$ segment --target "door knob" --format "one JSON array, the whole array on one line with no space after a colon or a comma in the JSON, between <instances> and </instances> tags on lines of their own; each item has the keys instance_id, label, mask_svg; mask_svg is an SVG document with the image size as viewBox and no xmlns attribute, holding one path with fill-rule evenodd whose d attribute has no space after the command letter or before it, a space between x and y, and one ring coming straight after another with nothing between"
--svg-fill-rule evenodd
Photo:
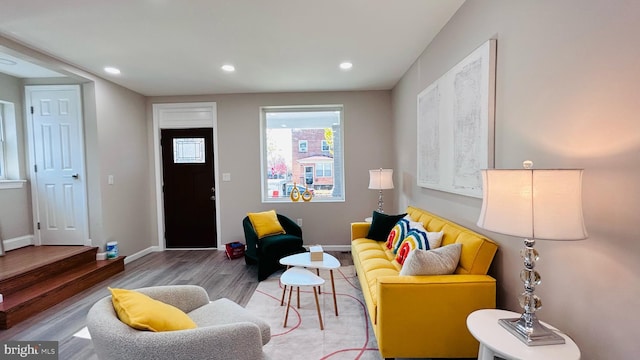
<instances>
[{"instance_id":1,"label":"door knob","mask_svg":"<svg viewBox=\"0 0 640 360\"><path fill-rule=\"evenodd\" d=\"M73 174L72 177L72 178L77 179L79 178L79 174L75 173L77 174Z\"/></svg>"}]
</instances>

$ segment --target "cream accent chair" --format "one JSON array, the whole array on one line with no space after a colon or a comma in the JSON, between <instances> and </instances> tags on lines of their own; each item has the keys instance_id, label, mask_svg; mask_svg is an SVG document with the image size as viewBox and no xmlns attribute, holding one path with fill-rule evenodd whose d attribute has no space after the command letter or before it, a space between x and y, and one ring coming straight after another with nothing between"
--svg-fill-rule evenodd
<instances>
[{"instance_id":1,"label":"cream accent chair","mask_svg":"<svg viewBox=\"0 0 640 360\"><path fill-rule=\"evenodd\" d=\"M174 306L185 312L199 326L195 329L161 332L141 331L130 327L119 320L112 304L111 296L99 300L89 311L87 317L87 326L91 336L95 351L99 359L109 360L170 359L246 360L269 359L262 351L262 346L270 341L270 328L268 324L231 300L224 298L210 302L207 292L202 287L191 285L172 285L143 288L136 290L152 298Z\"/></svg>"}]
</instances>

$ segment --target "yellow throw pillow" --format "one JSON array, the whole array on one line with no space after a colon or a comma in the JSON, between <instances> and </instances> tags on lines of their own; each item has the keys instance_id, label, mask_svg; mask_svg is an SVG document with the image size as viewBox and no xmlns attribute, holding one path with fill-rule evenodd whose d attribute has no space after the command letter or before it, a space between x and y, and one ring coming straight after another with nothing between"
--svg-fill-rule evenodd
<instances>
[{"instance_id":1,"label":"yellow throw pillow","mask_svg":"<svg viewBox=\"0 0 640 360\"><path fill-rule=\"evenodd\" d=\"M285 231L279 222L275 210L268 211L256 213L248 213L247 215L259 239L270 235L283 234L285 233Z\"/></svg>"},{"instance_id":2,"label":"yellow throw pillow","mask_svg":"<svg viewBox=\"0 0 640 360\"><path fill-rule=\"evenodd\" d=\"M140 330L148 330L156 332L167 331L183 330L196 328L197 326L189 316L179 309L173 306L151 298L146 295L136 291L114 288L109 288L112 295L112 302L115 310L120 320L133 328Z\"/></svg>"}]
</instances>

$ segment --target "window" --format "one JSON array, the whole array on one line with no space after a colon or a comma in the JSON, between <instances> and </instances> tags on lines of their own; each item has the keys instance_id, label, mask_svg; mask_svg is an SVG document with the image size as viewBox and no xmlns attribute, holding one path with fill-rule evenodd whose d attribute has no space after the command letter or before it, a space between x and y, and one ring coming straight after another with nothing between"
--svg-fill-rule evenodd
<instances>
[{"instance_id":1,"label":"window","mask_svg":"<svg viewBox=\"0 0 640 360\"><path fill-rule=\"evenodd\" d=\"M316 165L316 177L320 178L323 177L331 177L332 175L332 164L330 163L320 163Z\"/></svg>"},{"instance_id":2,"label":"window","mask_svg":"<svg viewBox=\"0 0 640 360\"><path fill-rule=\"evenodd\" d=\"M313 201L344 201L343 155L342 138L343 107L339 105L318 106L266 107L261 108L261 121L263 202L291 202L290 195L294 185L302 192L306 187L313 193Z\"/></svg>"},{"instance_id":3,"label":"window","mask_svg":"<svg viewBox=\"0 0 640 360\"><path fill-rule=\"evenodd\" d=\"M6 175L5 164L6 164L4 147L5 149L5 139L3 123L4 121L4 104L0 102L0 180L6 179Z\"/></svg>"},{"instance_id":4,"label":"window","mask_svg":"<svg viewBox=\"0 0 640 360\"><path fill-rule=\"evenodd\" d=\"M178 164L179 163L189 164L198 163L205 163L205 138L173 138L174 159L174 163Z\"/></svg>"},{"instance_id":5,"label":"window","mask_svg":"<svg viewBox=\"0 0 640 360\"><path fill-rule=\"evenodd\" d=\"M308 146L308 142L305 140L299 140L298 143L298 152L302 153L306 153L307 151Z\"/></svg>"},{"instance_id":6,"label":"window","mask_svg":"<svg viewBox=\"0 0 640 360\"><path fill-rule=\"evenodd\" d=\"M15 105L13 103L0 100L0 189L18 188L23 186L24 180L19 180L19 165L18 142Z\"/></svg>"}]
</instances>

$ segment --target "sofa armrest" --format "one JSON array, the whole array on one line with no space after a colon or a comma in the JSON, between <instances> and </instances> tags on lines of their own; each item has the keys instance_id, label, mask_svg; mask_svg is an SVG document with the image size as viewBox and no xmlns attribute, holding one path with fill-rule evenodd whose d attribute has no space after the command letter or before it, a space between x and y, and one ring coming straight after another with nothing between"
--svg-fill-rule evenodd
<instances>
[{"instance_id":1,"label":"sofa armrest","mask_svg":"<svg viewBox=\"0 0 640 360\"><path fill-rule=\"evenodd\" d=\"M362 238L366 238L368 234L370 227L371 224L367 222L354 222L352 223L351 224L351 239L352 241L356 239Z\"/></svg>"},{"instance_id":2,"label":"sofa armrest","mask_svg":"<svg viewBox=\"0 0 640 360\"><path fill-rule=\"evenodd\" d=\"M419 357L415 354L431 354L432 358L445 357L453 348L464 349L464 357L477 357L478 343L469 332L466 326L466 318L473 311L485 308L495 308L496 300L496 280L488 275L455 275L421 276L388 276L379 278L377 284L377 311L375 323L377 339L382 354L405 354L400 357Z\"/></svg>"}]
</instances>

